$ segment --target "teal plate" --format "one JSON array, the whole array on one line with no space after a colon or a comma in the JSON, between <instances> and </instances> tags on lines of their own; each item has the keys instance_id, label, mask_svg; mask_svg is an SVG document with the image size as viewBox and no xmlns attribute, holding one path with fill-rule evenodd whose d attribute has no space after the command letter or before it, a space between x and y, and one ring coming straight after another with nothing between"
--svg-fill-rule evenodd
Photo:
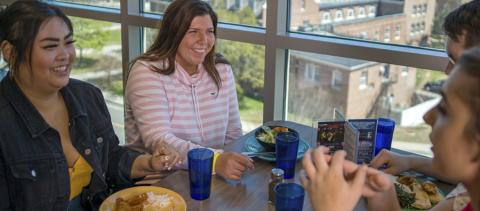
<instances>
[{"instance_id":1,"label":"teal plate","mask_svg":"<svg viewBox=\"0 0 480 211\"><path fill-rule=\"evenodd\" d=\"M260 145L256 139L255 136L251 136L247 138L243 151L246 152L263 152L264 150L263 146ZM297 160L302 158L307 150L309 149L309 144L302 139L300 138L297 155ZM277 160L276 159L275 155L259 155L255 157L257 157L260 159L273 162Z\"/></svg>"}]
</instances>

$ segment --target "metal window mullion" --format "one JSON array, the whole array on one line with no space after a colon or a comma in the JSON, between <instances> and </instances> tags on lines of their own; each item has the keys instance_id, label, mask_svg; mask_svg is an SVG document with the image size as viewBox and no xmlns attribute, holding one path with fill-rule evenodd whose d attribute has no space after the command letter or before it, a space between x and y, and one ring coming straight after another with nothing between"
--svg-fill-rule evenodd
<instances>
[{"instance_id":1,"label":"metal window mullion","mask_svg":"<svg viewBox=\"0 0 480 211\"><path fill-rule=\"evenodd\" d=\"M224 39L252 44L261 45L265 45L266 40L265 36L266 30L262 28L258 28L246 26L242 26L231 24L219 23L217 29L217 38Z\"/></svg>"},{"instance_id":2,"label":"metal window mullion","mask_svg":"<svg viewBox=\"0 0 480 211\"><path fill-rule=\"evenodd\" d=\"M92 19L102 21L110 22L119 23L120 17L120 10L113 8L107 8L85 5L76 4L54 1L48 1L48 3L54 5L62 10L66 14L70 16L74 16L84 18Z\"/></svg>"},{"instance_id":3,"label":"metal window mullion","mask_svg":"<svg viewBox=\"0 0 480 211\"><path fill-rule=\"evenodd\" d=\"M269 14L266 21L265 54L265 63L264 78L270 80L264 80L264 95L263 121L266 122L274 120L280 120L285 119L286 90L286 73L288 72L286 64L287 62L286 54L287 50L285 48L281 48L276 38L280 34L286 34L287 28L287 16L288 6L287 1L267 0L267 13Z\"/></svg>"},{"instance_id":4,"label":"metal window mullion","mask_svg":"<svg viewBox=\"0 0 480 211\"><path fill-rule=\"evenodd\" d=\"M135 1L129 0L121 0L121 11L120 15L121 27L122 56L122 61L123 81L125 82L129 67L129 62L141 54L142 38L141 27L137 26L130 25L128 20L129 20L131 15L140 15L140 10L141 4L140 0Z\"/></svg>"},{"instance_id":5,"label":"metal window mullion","mask_svg":"<svg viewBox=\"0 0 480 211\"><path fill-rule=\"evenodd\" d=\"M279 44L281 48L296 50L329 55L379 62L433 70L442 70L447 65L448 60L444 51L432 49L423 49L414 47L393 45L339 38L327 37L321 37L319 36L290 33L286 35L280 35L275 37L275 42Z\"/></svg>"}]
</instances>

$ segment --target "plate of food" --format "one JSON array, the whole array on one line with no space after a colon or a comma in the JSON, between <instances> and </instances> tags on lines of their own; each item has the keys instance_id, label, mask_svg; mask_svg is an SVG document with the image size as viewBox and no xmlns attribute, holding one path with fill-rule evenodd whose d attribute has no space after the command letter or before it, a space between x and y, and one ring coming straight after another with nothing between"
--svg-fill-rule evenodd
<instances>
[{"instance_id":1,"label":"plate of food","mask_svg":"<svg viewBox=\"0 0 480 211\"><path fill-rule=\"evenodd\" d=\"M281 126L268 126L262 125L262 126L256 129L255 132L255 137L258 142L264 149L264 151L270 152L274 152L275 150L275 141L276 135L282 132L293 132L297 134L298 136L298 132L290 128Z\"/></svg>"},{"instance_id":2,"label":"plate of food","mask_svg":"<svg viewBox=\"0 0 480 211\"><path fill-rule=\"evenodd\" d=\"M268 161L276 161L276 156L274 150L273 151L267 151L263 145L257 140L257 136L251 136L247 138L247 139L244 146L243 152L249 153L253 153L260 159ZM300 137L298 148L297 157L297 159L301 159L309 148L310 147L308 143ZM256 134L258 134L257 131ZM271 126L274 127L276 126Z\"/></svg>"},{"instance_id":3,"label":"plate of food","mask_svg":"<svg viewBox=\"0 0 480 211\"><path fill-rule=\"evenodd\" d=\"M406 176L402 175L395 178L394 184L397 195L398 200L403 210L426 210L430 209L442 200L444 199L444 195L440 189L432 182L428 180L419 178L414 176Z\"/></svg>"},{"instance_id":4,"label":"plate of food","mask_svg":"<svg viewBox=\"0 0 480 211\"><path fill-rule=\"evenodd\" d=\"M134 210L155 211L153 210L162 211L186 211L186 203L184 199L177 193L171 190L165 188L153 186L139 186L135 187L124 189L113 194L103 201L100 207L99 211L129 211Z\"/></svg>"}]
</instances>

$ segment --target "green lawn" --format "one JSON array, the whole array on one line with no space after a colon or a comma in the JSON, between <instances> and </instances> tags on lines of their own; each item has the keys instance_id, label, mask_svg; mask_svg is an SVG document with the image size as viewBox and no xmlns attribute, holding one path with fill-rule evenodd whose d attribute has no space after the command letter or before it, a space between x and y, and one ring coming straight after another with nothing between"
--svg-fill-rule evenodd
<instances>
[{"instance_id":1,"label":"green lawn","mask_svg":"<svg viewBox=\"0 0 480 211\"><path fill-rule=\"evenodd\" d=\"M108 33L108 37L106 45L120 45L121 43L121 33L119 29L117 30L109 30Z\"/></svg>"},{"instance_id":2,"label":"green lawn","mask_svg":"<svg viewBox=\"0 0 480 211\"><path fill-rule=\"evenodd\" d=\"M422 88L426 82L437 81L448 78L447 77L447 75L442 71L434 71L422 69L417 69L416 80L417 89L418 88Z\"/></svg>"},{"instance_id":3,"label":"green lawn","mask_svg":"<svg viewBox=\"0 0 480 211\"><path fill-rule=\"evenodd\" d=\"M240 109L240 112L241 120L244 121L255 123L259 125L262 124L263 120L263 102L254 99L246 96L244 96L244 104L243 108Z\"/></svg>"}]
</instances>

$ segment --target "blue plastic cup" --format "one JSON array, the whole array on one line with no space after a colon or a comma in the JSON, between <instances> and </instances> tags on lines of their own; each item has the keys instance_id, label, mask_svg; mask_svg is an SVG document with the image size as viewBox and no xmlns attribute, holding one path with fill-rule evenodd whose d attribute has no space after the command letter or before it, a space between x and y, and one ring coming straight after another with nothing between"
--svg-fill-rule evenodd
<instances>
[{"instance_id":1,"label":"blue plastic cup","mask_svg":"<svg viewBox=\"0 0 480 211\"><path fill-rule=\"evenodd\" d=\"M191 198L198 200L204 200L209 198L211 186L212 171L213 157L214 153L212 150L204 148L197 148L189 151L188 154L188 167L189 171L190 191Z\"/></svg>"},{"instance_id":2,"label":"blue plastic cup","mask_svg":"<svg viewBox=\"0 0 480 211\"><path fill-rule=\"evenodd\" d=\"M387 118L379 118L378 121L377 128L377 132L375 144L375 157L382 149L386 149L390 150L392 142L395 125L395 121Z\"/></svg>"},{"instance_id":3,"label":"blue plastic cup","mask_svg":"<svg viewBox=\"0 0 480 211\"><path fill-rule=\"evenodd\" d=\"M304 197L305 193L304 189L301 185L294 183L281 183L274 187L275 197L275 210L278 211L300 211L303 209Z\"/></svg>"},{"instance_id":4,"label":"blue plastic cup","mask_svg":"<svg viewBox=\"0 0 480 211\"><path fill-rule=\"evenodd\" d=\"M275 146L276 146L276 158L277 168L284 170L284 179L290 179L294 177L295 173L295 167L297 156L299 141L299 136L297 132L291 131L284 132L277 134Z\"/></svg>"}]
</instances>

